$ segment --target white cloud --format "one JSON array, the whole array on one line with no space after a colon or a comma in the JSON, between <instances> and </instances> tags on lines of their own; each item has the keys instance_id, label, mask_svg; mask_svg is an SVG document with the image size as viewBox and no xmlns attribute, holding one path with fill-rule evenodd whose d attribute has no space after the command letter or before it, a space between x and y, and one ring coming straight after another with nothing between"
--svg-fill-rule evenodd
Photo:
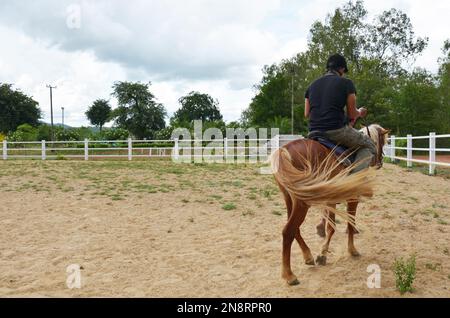
<instances>
[{"instance_id":1,"label":"white cloud","mask_svg":"<svg viewBox=\"0 0 450 318\"><path fill-rule=\"evenodd\" d=\"M220 1L196 0L184 1L136 0L126 2L121 0L59 0L21 1L3 0L0 15L0 36L5 44L0 52L0 81L11 82L37 99L45 113L45 120L49 121L49 101L47 83L58 85L54 98L57 115L61 105L66 107L66 123L73 125L87 124L84 114L88 105L96 98L109 98L113 82L119 80L152 81L152 91L172 114L178 107L178 98L193 90L208 93L219 100L221 109L226 120L236 120L248 105L254 93L253 86L261 79L261 67L292 56L306 48L307 37L311 24L316 20L323 20L327 14L347 1L320 0L316 1L278 0L234 0ZM430 44L416 64L435 71L443 42L448 35L449 23L446 16L450 9L448 0L433 1L432 5L418 0L366 0L365 5L372 17L394 6L404 11L410 16L417 35L430 37ZM66 26L67 7L74 4L81 5L81 29L71 29Z\"/></svg>"},{"instance_id":2,"label":"white cloud","mask_svg":"<svg viewBox=\"0 0 450 318\"><path fill-rule=\"evenodd\" d=\"M126 80L127 72L119 64L101 62L90 52L65 52L39 41L35 41L18 31L0 26L0 37L7 43L14 43L14 45L7 45L3 47L0 57L0 82L12 83L18 88L31 95L39 102L44 114L44 120L50 122L49 90L45 87L47 83L58 86L54 93L54 114L55 122L60 122L60 107L65 107L66 119L67 124L77 125L85 123L84 113L95 98L109 98L112 84L114 80Z\"/></svg>"}]
</instances>

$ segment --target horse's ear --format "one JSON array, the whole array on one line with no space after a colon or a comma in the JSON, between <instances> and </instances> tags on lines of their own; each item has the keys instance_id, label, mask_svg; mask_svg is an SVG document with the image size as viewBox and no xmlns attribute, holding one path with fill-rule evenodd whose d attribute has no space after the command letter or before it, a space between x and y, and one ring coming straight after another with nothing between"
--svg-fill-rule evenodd
<instances>
[{"instance_id":1,"label":"horse's ear","mask_svg":"<svg viewBox=\"0 0 450 318\"><path fill-rule=\"evenodd\" d=\"M392 131L389 129L387 129L387 130L383 128L382 127L381 134L384 135L388 134Z\"/></svg>"}]
</instances>

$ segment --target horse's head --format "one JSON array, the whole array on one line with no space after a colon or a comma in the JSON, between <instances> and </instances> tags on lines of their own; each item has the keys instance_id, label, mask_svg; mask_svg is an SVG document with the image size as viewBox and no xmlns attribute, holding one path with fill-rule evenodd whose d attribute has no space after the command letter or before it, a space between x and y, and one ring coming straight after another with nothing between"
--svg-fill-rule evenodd
<instances>
[{"instance_id":1,"label":"horse's head","mask_svg":"<svg viewBox=\"0 0 450 318\"><path fill-rule=\"evenodd\" d=\"M377 124L373 124L366 127L363 127L360 131L366 135L370 137L375 144L377 148L377 155L375 159L374 164L379 168L381 168L383 164L383 158L384 154L383 149L387 143L388 139L388 135L390 132L390 130L384 128Z\"/></svg>"}]
</instances>

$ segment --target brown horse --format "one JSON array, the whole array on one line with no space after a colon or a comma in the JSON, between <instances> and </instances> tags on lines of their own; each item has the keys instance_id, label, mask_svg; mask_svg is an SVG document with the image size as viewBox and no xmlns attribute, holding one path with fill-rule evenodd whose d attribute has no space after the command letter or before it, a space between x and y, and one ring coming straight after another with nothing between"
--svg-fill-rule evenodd
<instances>
[{"instance_id":1,"label":"brown horse","mask_svg":"<svg viewBox=\"0 0 450 318\"><path fill-rule=\"evenodd\" d=\"M371 197L373 193L374 179L374 169L366 169L353 174L348 174L356 165L345 167L341 164L343 158L336 157L332 151L315 141L307 139L300 139L291 142L275 151L271 157L271 164L275 179L284 197L286 203L288 220L283 230L282 261L282 276L289 285L295 285L300 282L291 270L290 259L292 242L295 238L299 244L306 264L311 265L325 265L330 242L335 230L335 213L348 222L348 250L351 256L360 256L355 247L353 238L356 231L355 222L356 209L358 204L358 197ZM326 237L320 253L315 262L311 251L301 236L300 227L305 219L308 210L312 205L323 206L325 210L324 215L327 225ZM382 166L383 147L387 140L388 131L378 125L372 125L361 130L372 138L377 146L378 154L370 165ZM336 210L336 203L347 202L347 212Z\"/></svg>"}]
</instances>

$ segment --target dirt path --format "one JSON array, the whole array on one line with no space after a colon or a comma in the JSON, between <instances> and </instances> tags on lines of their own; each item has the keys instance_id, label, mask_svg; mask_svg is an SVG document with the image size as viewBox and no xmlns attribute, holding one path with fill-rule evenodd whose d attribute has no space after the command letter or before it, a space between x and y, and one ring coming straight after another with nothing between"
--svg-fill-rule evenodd
<instances>
[{"instance_id":1,"label":"dirt path","mask_svg":"<svg viewBox=\"0 0 450 318\"><path fill-rule=\"evenodd\" d=\"M338 224L338 232L333 239L328 263L325 267L304 265L299 247L293 244L293 268L301 284L290 288L280 279L281 232L285 219L284 203L270 175L259 175L256 166L210 165L177 165L164 161L140 162L73 162L7 161L0 164L0 296L94 296L195 297L335 297L364 296L398 297L391 265L396 258L417 252L417 276L414 293L405 297L450 297L450 194L450 181L439 177L431 177L388 164L379 173L381 183L374 198L361 204L357 215L364 232L356 237L356 245L363 256L355 260L346 254L345 224ZM312 208L302 226L302 235L316 256L322 241L314 232L314 226L319 220L319 210ZM68 289L66 285L66 267L71 264L82 265L82 289ZM368 289L366 285L368 274L366 270L369 264L378 264L382 269L381 289Z\"/></svg>"}]
</instances>

